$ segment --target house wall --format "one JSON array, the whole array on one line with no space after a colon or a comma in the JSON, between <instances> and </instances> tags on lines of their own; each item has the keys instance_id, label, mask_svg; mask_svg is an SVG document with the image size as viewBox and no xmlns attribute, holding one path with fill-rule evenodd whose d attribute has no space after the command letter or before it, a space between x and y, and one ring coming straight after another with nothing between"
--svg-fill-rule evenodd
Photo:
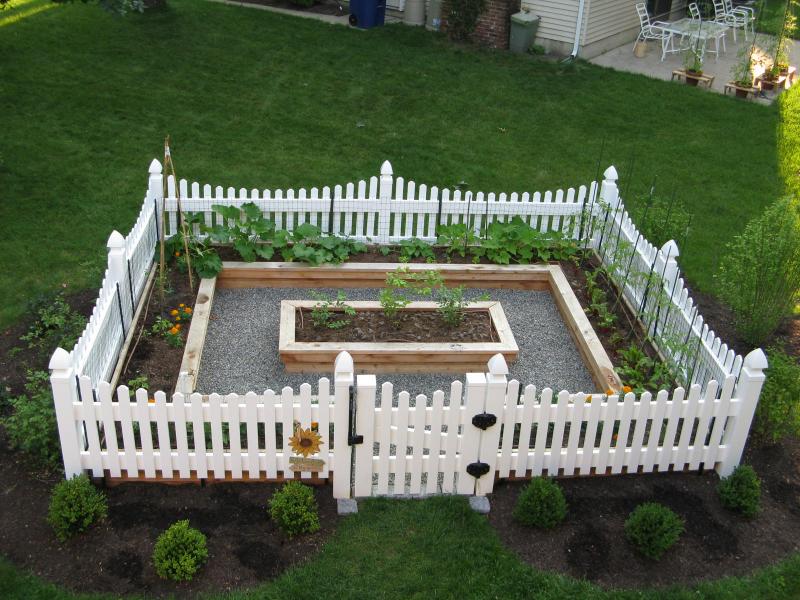
<instances>
[{"instance_id":1,"label":"house wall","mask_svg":"<svg viewBox=\"0 0 800 600\"><path fill-rule=\"evenodd\" d=\"M635 39L639 31L639 23L635 8L638 0L585 0L583 23L580 41L579 54L582 58L591 58ZM567 55L572 51L579 5L579 0L522 0L522 10L528 10L540 17L540 23L535 43L543 46L550 52ZM679 19L683 16L687 0L673 0L671 14L659 18Z\"/></svg>"}]
</instances>

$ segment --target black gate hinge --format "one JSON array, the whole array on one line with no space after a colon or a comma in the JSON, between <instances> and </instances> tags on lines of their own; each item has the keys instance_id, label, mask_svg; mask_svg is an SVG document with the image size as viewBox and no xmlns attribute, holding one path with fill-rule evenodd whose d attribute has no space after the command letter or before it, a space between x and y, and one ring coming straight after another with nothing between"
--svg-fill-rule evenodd
<instances>
[{"instance_id":1,"label":"black gate hinge","mask_svg":"<svg viewBox=\"0 0 800 600\"><path fill-rule=\"evenodd\" d=\"M497 420L496 415L489 413L483 413L474 415L472 419L472 424L480 429L485 430L492 426L496 424Z\"/></svg>"},{"instance_id":2,"label":"black gate hinge","mask_svg":"<svg viewBox=\"0 0 800 600\"><path fill-rule=\"evenodd\" d=\"M468 474L476 478L476 479L481 477L489 472L490 467L487 463L481 462L474 462L467 465L466 470Z\"/></svg>"}]
</instances>

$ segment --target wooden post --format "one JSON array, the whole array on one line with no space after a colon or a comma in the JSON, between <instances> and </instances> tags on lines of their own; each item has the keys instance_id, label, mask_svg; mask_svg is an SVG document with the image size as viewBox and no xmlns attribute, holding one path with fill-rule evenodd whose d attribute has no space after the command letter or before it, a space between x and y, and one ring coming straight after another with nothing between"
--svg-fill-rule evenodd
<instances>
[{"instance_id":1,"label":"wooden post","mask_svg":"<svg viewBox=\"0 0 800 600\"><path fill-rule=\"evenodd\" d=\"M333 496L337 499L346 499L351 498L351 449L348 444L349 408L350 389L354 382L354 367L352 358L348 352L341 352L336 358L334 366L334 447L333 474Z\"/></svg>"},{"instance_id":2,"label":"wooden post","mask_svg":"<svg viewBox=\"0 0 800 600\"><path fill-rule=\"evenodd\" d=\"M59 347L55 351L49 363L51 385L66 479L79 475L83 472L80 453L82 445L82 437L78 423L74 417L73 403L77 400L76 381L71 355L65 350Z\"/></svg>"},{"instance_id":3,"label":"wooden post","mask_svg":"<svg viewBox=\"0 0 800 600\"><path fill-rule=\"evenodd\" d=\"M354 482L355 489L354 493L355 497L367 497L372 495L373 454L375 405L376 393L376 375L358 375L356 389L356 430L357 434L363 435L363 442L356 446L356 452ZM389 408L384 415L391 417L391 409Z\"/></svg>"},{"instance_id":4,"label":"wooden post","mask_svg":"<svg viewBox=\"0 0 800 600\"><path fill-rule=\"evenodd\" d=\"M476 480L476 496L483 496L492 492L496 469L501 427L506 402L516 402L517 398L506 398L508 368L502 353L497 353L488 362L488 374L486 375L487 389L484 411L497 417L497 422L483 431L481 435L478 460L489 465L489 472ZM506 423L506 427L514 427L514 423Z\"/></svg>"},{"instance_id":5,"label":"wooden post","mask_svg":"<svg viewBox=\"0 0 800 600\"><path fill-rule=\"evenodd\" d=\"M393 180L393 170L390 163L387 159L381 166L379 189L379 214L378 235L377 242L380 244L388 244L390 235L390 225L392 194Z\"/></svg>"},{"instance_id":6,"label":"wooden post","mask_svg":"<svg viewBox=\"0 0 800 600\"><path fill-rule=\"evenodd\" d=\"M759 347L751 352L744 359L739 381L734 396L739 400L737 414L728 418L728 424L722 439L722 444L725 448L723 457L714 468L721 477L728 477L740 462L765 378L764 370L768 367L767 357Z\"/></svg>"}]
</instances>

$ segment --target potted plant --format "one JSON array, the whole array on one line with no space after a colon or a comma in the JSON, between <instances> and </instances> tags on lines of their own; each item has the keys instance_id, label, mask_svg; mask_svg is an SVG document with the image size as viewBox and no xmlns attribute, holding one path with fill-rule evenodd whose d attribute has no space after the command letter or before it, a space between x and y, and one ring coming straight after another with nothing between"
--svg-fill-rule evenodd
<instances>
[{"instance_id":1,"label":"potted plant","mask_svg":"<svg viewBox=\"0 0 800 600\"><path fill-rule=\"evenodd\" d=\"M755 47L755 38L752 45L748 46L743 46L739 52L737 61L731 71L733 80L728 84L734 87L736 96L742 98L746 98L748 94L758 91L753 86L754 77L753 70L753 54Z\"/></svg>"},{"instance_id":2,"label":"potted plant","mask_svg":"<svg viewBox=\"0 0 800 600\"><path fill-rule=\"evenodd\" d=\"M697 86L703 74L703 54L699 49L698 44L696 44L688 49L684 56L684 64L685 80L686 84L693 86Z\"/></svg>"},{"instance_id":3,"label":"potted plant","mask_svg":"<svg viewBox=\"0 0 800 600\"><path fill-rule=\"evenodd\" d=\"M780 78L788 75L789 71L789 61L790 53L793 42L793 36L796 29L796 17L791 13L790 8L791 2L787 1L785 9L783 21L780 33L771 46L771 62L762 76L762 89L772 90L777 88L780 83Z\"/></svg>"}]
</instances>

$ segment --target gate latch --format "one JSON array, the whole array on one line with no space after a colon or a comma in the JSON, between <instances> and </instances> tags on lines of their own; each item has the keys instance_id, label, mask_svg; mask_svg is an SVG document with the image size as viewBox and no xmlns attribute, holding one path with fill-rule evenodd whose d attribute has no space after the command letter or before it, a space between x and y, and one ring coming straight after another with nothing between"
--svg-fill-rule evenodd
<instances>
[{"instance_id":1,"label":"gate latch","mask_svg":"<svg viewBox=\"0 0 800 600\"><path fill-rule=\"evenodd\" d=\"M476 462L468 464L466 469L468 474L476 478L476 479L481 477L489 472L490 467L487 463L481 462Z\"/></svg>"},{"instance_id":2,"label":"gate latch","mask_svg":"<svg viewBox=\"0 0 800 600\"><path fill-rule=\"evenodd\" d=\"M496 415L489 413L483 413L474 415L472 419L472 424L480 429L485 430L492 426L496 424L497 420Z\"/></svg>"}]
</instances>

